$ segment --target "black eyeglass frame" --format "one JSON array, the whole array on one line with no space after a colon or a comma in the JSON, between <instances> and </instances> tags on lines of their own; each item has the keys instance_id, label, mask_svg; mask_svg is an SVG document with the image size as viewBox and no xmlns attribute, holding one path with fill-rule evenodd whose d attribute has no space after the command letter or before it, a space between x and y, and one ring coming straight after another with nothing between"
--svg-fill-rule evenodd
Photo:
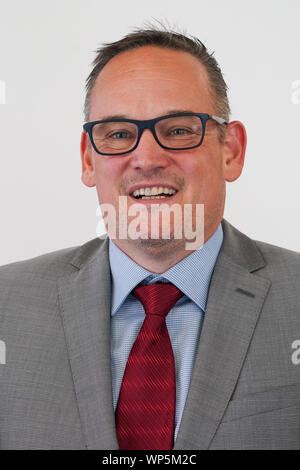
<instances>
[{"instance_id":1,"label":"black eyeglass frame","mask_svg":"<svg viewBox=\"0 0 300 470\"><path fill-rule=\"evenodd\" d=\"M91 142L94 149L98 154L110 156L114 156L123 155L131 152L136 149L139 143L142 134L145 129L150 129L157 143L163 148L169 150L185 150L192 149L198 147L202 144L204 138L206 126L207 121L211 119L221 125L225 124L227 126L228 122L222 118L204 113L186 113L181 113L171 114L148 120L117 119L103 120L93 121L84 123L83 128L88 134ZM168 118L177 117L181 116L196 116L201 119L202 125L203 130L200 142L194 146L181 148L173 148L165 146L160 142L156 134L155 129L155 124L160 121ZM134 146L130 149L124 152L116 153L104 153L99 151L96 146L93 139L92 130L96 124L104 123L106 122L127 122L132 123L137 125L138 129L138 133L136 142Z\"/></svg>"}]
</instances>

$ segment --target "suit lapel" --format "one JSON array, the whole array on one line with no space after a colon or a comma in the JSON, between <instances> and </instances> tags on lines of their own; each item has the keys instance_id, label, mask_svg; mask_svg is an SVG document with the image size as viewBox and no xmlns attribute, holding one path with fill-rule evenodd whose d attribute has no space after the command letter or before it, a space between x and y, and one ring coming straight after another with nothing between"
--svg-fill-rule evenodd
<instances>
[{"instance_id":1,"label":"suit lapel","mask_svg":"<svg viewBox=\"0 0 300 470\"><path fill-rule=\"evenodd\" d=\"M250 344L253 333L266 296L270 286L270 281L252 273L265 265L264 261L254 242L223 220L224 241L212 277L204 320L193 371L190 387L177 438L174 449L207 449L211 442L233 393Z\"/></svg>"},{"instance_id":2,"label":"suit lapel","mask_svg":"<svg viewBox=\"0 0 300 470\"><path fill-rule=\"evenodd\" d=\"M86 440L86 447L90 449L118 449L115 431L115 421L112 400L110 341L110 308L111 284L108 253L108 238L102 242L98 239L95 239L83 246L71 263L77 269L58 281L59 298L74 385L81 420Z\"/></svg>"}]
</instances>

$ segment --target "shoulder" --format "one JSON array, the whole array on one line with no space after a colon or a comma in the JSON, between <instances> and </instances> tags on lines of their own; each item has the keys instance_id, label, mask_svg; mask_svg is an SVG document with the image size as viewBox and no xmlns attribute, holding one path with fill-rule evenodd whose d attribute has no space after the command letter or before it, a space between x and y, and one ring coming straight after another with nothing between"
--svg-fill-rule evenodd
<instances>
[{"instance_id":1,"label":"shoulder","mask_svg":"<svg viewBox=\"0 0 300 470\"><path fill-rule=\"evenodd\" d=\"M263 278L271 282L271 287L269 292L279 298L280 302L284 297L287 302L295 302L297 298L297 304L300 303L300 253L295 251L258 240L254 240L238 230L228 222L224 220L223 225L224 238L221 253L226 256L226 259L255 276Z\"/></svg>"},{"instance_id":2,"label":"shoulder","mask_svg":"<svg viewBox=\"0 0 300 470\"><path fill-rule=\"evenodd\" d=\"M96 259L99 249L104 242L99 237L89 241L85 244L66 248L40 255L30 259L14 262L0 267L0 307L4 305L10 305L19 299L19 305L22 301L27 302L31 299L43 298L51 301L55 301L57 296L57 283L58 279L76 272L83 266Z\"/></svg>"},{"instance_id":3,"label":"shoulder","mask_svg":"<svg viewBox=\"0 0 300 470\"><path fill-rule=\"evenodd\" d=\"M255 240L254 242L261 253L265 261L265 267L253 274L271 281L269 292L266 302L266 311L269 311L269 318L272 318L272 321L284 322L285 328L290 329L291 325L296 325L299 329L299 321L300 289L300 254L294 251L264 242Z\"/></svg>"},{"instance_id":4,"label":"shoulder","mask_svg":"<svg viewBox=\"0 0 300 470\"><path fill-rule=\"evenodd\" d=\"M287 277L291 278L294 274L299 282L300 279L300 253L295 251L274 245L261 241L257 240L253 240L266 262L265 268L266 272L267 272L278 277Z\"/></svg>"},{"instance_id":5,"label":"shoulder","mask_svg":"<svg viewBox=\"0 0 300 470\"><path fill-rule=\"evenodd\" d=\"M0 267L0 318L5 319L12 319L16 314L20 322L32 317L35 323L38 318L45 317L44 313L52 317L57 308L57 278L75 269L68 263L78 248L79 247L70 247L45 254L29 259L11 263Z\"/></svg>"},{"instance_id":6,"label":"shoulder","mask_svg":"<svg viewBox=\"0 0 300 470\"><path fill-rule=\"evenodd\" d=\"M9 280L16 280L28 276L30 277L35 276L51 280L52 279L56 278L59 273L63 274L66 270L70 261L76 252L81 247L77 246L58 250L44 254L28 259L14 262L1 266L0 267L0 282L6 279Z\"/></svg>"},{"instance_id":7,"label":"shoulder","mask_svg":"<svg viewBox=\"0 0 300 470\"><path fill-rule=\"evenodd\" d=\"M95 259L100 249L108 240L97 237L81 245L66 248L47 253L28 259L0 266L0 281L6 279L14 279L26 276L24 275L38 277L50 280L55 280L60 277L70 273Z\"/></svg>"},{"instance_id":8,"label":"shoulder","mask_svg":"<svg viewBox=\"0 0 300 470\"><path fill-rule=\"evenodd\" d=\"M83 268L97 259L100 247L108 247L99 237L89 241L85 244L66 248L51 252L29 259L11 263L0 267L0 323L6 327L6 333L13 331L18 324L21 331L28 324L31 330L39 325L44 329L44 321L50 329L49 318L54 326L59 322L58 317L59 306L58 285L59 279L80 272L81 267Z\"/></svg>"},{"instance_id":9,"label":"shoulder","mask_svg":"<svg viewBox=\"0 0 300 470\"><path fill-rule=\"evenodd\" d=\"M241 232L227 221L223 218L222 225L224 237L222 248L228 258L246 268L251 272L256 272L262 269L267 271L271 274L276 272L283 273L288 271L297 273L300 272L300 253L292 250L271 244L264 241L254 239Z\"/></svg>"}]
</instances>

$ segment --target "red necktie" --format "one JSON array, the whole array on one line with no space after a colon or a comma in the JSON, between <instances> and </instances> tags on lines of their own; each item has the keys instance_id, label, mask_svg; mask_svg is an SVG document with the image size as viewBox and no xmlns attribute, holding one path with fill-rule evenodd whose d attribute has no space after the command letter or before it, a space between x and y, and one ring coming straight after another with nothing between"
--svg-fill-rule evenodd
<instances>
[{"instance_id":1,"label":"red necktie","mask_svg":"<svg viewBox=\"0 0 300 470\"><path fill-rule=\"evenodd\" d=\"M143 304L146 315L140 331L130 353L126 366L120 391L116 414L116 424L117 436L120 450L172 450L173 444L176 392L174 356L166 324L165 317L176 302L184 294L172 284L163 283L135 287L132 293Z\"/></svg>"}]
</instances>

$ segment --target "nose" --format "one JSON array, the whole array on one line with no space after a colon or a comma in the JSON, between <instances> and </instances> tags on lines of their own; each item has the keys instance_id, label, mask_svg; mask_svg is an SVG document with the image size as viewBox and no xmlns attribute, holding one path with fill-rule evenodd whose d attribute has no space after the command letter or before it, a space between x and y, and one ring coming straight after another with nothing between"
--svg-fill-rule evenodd
<instances>
[{"instance_id":1,"label":"nose","mask_svg":"<svg viewBox=\"0 0 300 470\"><path fill-rule=\"evenodd\" d=\"M132 153L130 163L135 168L140 168L144 170L148 170L159 167L164 168L169 164L169 160L168 151L162 148L155 139L150 129L144 129L137 147Z\"/></svg>"}]
</instances>

